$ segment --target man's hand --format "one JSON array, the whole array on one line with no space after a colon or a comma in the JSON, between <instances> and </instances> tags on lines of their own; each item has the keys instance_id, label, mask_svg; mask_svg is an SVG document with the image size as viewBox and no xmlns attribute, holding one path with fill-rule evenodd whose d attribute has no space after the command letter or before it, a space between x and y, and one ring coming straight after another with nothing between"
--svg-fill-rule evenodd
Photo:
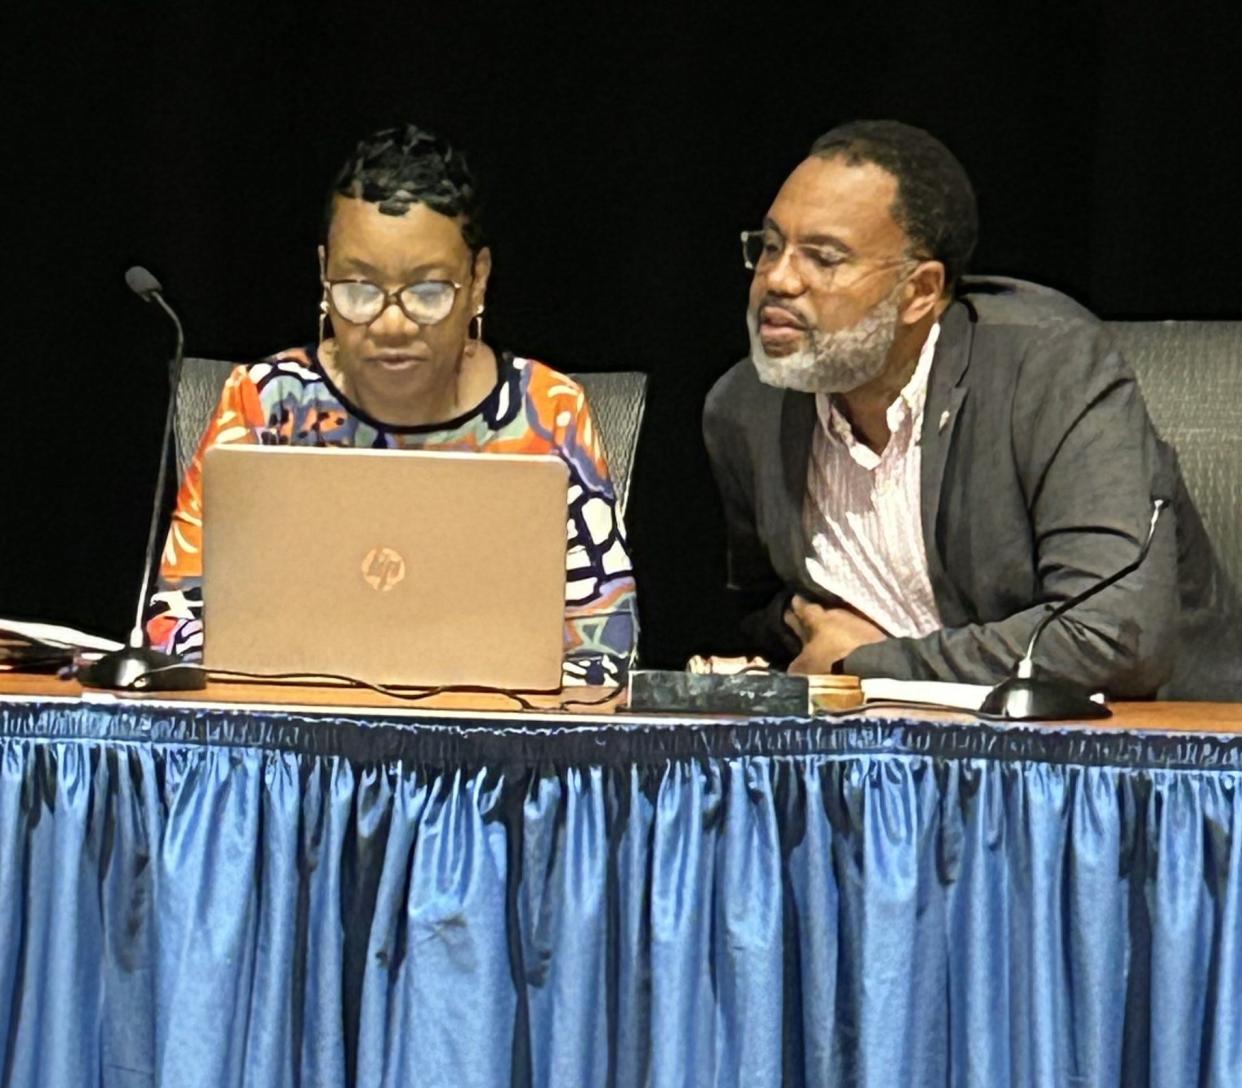
<instances>
[{"instance_id":1,"label":"man's hand","mask_svg":"<svg viewBox=\"0 0 1242 1088\"><path fill-rule=\"evenodd\" d=\"M784 615L785 622L798 636L803 645L802 650L790 665L788 671L795 674L826 674L831 672L833 666L859 646L881 641L889 637L887 633L852 609L837 607L829 608L810 602L799 596L794 596Z\"/></svg>"}]
</instances>

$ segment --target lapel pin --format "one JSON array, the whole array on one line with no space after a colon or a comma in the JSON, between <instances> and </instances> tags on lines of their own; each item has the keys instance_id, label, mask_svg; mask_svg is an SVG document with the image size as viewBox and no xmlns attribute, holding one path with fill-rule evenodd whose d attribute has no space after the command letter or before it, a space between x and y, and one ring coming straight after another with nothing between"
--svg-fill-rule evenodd
<instances>
[{"instance_id":1,"label":"lapel pin","mask_svg":"<svg viewBox=\"0 0 1242 1088\"><path fill-rule=\"evenodd\" d=\"M941 414L938 421L938 432L943 432L949 420L950 416L949 410L944 410Z\"/></svg>"}]
</instances>

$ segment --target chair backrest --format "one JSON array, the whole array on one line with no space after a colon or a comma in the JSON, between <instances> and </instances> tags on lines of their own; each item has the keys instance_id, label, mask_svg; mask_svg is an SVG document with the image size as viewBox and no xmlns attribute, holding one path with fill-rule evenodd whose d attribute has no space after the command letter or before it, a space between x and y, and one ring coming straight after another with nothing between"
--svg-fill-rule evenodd
<instances>
[{"instance_id":1,"label":"chair backrest","mask_svg":"<svg viewBox=\"0 0 1242 1088\"><path fill-rule=\"evenodd\" d=\"M616 491L618 512L624 517L629 495L635 457L645 406L647 375L639 372L605 372L569 375L584 388L604 449ZM175 439L178 479L183 477L211 418L226 380L234 365L228 361L200 358L187 358L176 393Z\"/></svg>"},{"instance_id":2,"label":"chair backrest","mask_svg":"<svg viewBox=\"0 0 1242 1088\"><path fill-rule=\"evenodd\" d=\"M177 480L183 479L200 441L212 417L225 383L235 364L228 361L203 358L186 358L175 394L176 404L174 423Z\"/></svg>"},{"instance_id":3,"label":"chair backrest","mask_svg":"<svg viewBox=\"0 0 1242 1088\"><path fill-rule=\"evenodd\" d=\"M635 459L645 407L648 376L640 372L601 372L570 375L585 391L595 425L599 432L615 490L617 511L623 519L628 503Z\"/></svg>"},{"instance_id":4,"label":"chair backrest","mask_svg":"<svg viewBox=\"0 0 1242 1088\"><path fill-rule=\"evenodd\" d=\"M1133 366L1151 417L1161 436L1176 449L1185 481L1221 562L1236 585L1242 586L1242 322L1208 321L1165 321L1157 322L1112 322L1107 325L1123 354Z\"/></svg>"}]
</instances>

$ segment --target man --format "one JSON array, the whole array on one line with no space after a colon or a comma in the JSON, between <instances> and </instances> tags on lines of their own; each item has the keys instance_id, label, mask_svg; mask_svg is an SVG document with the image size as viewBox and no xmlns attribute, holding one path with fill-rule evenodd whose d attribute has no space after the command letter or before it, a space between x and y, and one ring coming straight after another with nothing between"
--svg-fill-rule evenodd
<instances>
[{"instance_id":1,"label":"man","mask_svg":"<svg viewBox=\"0 0 1242 1088\"><path fill-rule=\"evenodd\" d=\"M1011 671L1047 607L1084 590L1133 561L1149 533L1155 498L1168 500L1141 568L1047 627L1035 656L1042 673L1117 696L1242 696L1235 602L1180 478L1172 452L1154 433L1131 370L1094 317L1055 291L1014 280L962 280L978 234L975 197L960 163L930 134L895 121L849 123L822 136L780 189L761 230L743 235L747 264L754 269L748 314L752 354L719 379L705 404L704 435L726 514L731 586L742 598L747 648L800 672L995 683Z\"/></svg>"}]
</instances>

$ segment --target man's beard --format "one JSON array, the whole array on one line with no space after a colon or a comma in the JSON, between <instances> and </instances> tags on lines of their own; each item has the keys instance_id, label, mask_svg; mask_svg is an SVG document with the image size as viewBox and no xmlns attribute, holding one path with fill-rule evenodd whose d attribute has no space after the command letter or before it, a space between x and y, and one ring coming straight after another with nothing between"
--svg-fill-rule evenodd
<instances>
[{"instance_id":1,"label":"man's beard","mask_svg":"<svg viewBox=\"0 0 1242 1088\"><path fill-rule=\"evenodd\" d=\"M748 312L747 317L751 349L751 359L762 382L770 386L809 393L840 393L853 391L882 373L897 332L898 292L894 291L873 307L855 325L833 332L825 332L812 328L807 331L809 345L785 356L771 356L766 353L759 338L757 313Z\"/></svg>"}]
</instances>

